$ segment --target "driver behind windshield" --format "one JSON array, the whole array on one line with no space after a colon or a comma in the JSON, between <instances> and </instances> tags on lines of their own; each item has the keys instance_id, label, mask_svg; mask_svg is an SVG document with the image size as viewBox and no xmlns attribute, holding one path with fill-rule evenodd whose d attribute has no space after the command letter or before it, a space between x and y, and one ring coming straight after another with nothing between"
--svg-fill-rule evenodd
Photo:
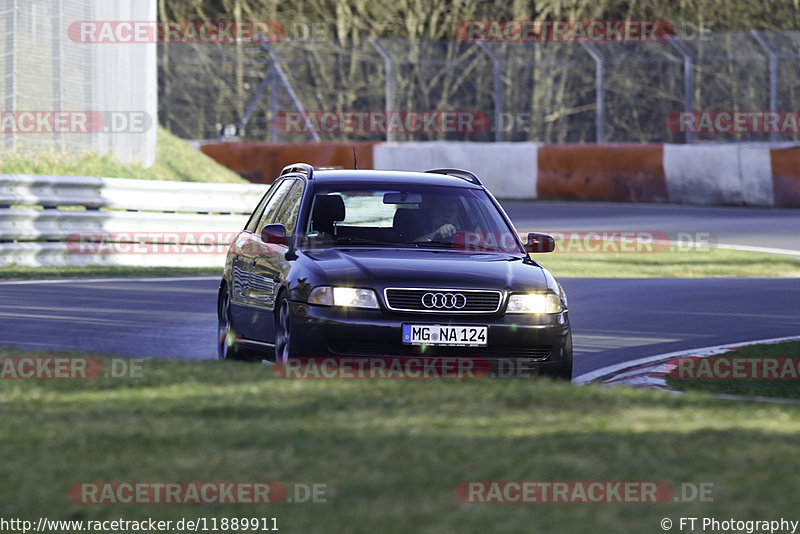
<instances>
[{"instance_id":1,"label":"driver behind windshield","mask_svg":"<svg viewBox=\"0 0 800 534\"><path fill-rule=\"evenodd\" d=\"M459 213L458 200L440 196L432 196L425 200L420 206L420 215L422 226L431 230L431 231L416 238L415 241L436 241L449 242L459 229Z\"/></svg>"}]
</instances>

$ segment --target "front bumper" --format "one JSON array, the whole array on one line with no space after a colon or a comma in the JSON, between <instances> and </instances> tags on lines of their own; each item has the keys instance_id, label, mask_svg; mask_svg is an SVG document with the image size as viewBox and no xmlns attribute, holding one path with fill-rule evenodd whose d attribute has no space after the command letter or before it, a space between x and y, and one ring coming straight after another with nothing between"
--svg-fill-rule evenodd
<instances>
[{"instance_id":1,"label":"front bumper","mask_svg":"<svg viewBox=\"0 0 800 534\"><path fill-rule=\"evenodd\" d=\"M521 369L540 369L563 363L571 358L570 331L568 312L549 316L515 314L459 315L438 315L391 312L382 310L350 309L309 305L304 303L291 303L293 323L292 353L298 357L415 357L480 358L492 361L492 367L516 365ZM488 325L487 347L405 345L402 341L402 327L404 323L439 325Z\"/></svg>"}]
</instances>

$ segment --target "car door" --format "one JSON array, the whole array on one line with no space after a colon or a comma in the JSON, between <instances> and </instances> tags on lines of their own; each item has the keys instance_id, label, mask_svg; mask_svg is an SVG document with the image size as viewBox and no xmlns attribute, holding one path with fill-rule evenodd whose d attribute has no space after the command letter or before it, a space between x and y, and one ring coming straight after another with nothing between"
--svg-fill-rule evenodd
<instances>
[{"instance_id":1,"label":"car door","mask_svg":"<svg viewBox=\"0 0 800 534\"><path fill-rule=\"evenodd\" d=\"M274 311L277 304L276 300L281 286L286 279L290 266L290 262L286 257L289 247L281 245L265 244L262 240L260 249L264 252L254 258L251 279L251 288L248 304L251 308L250 313L253 323L252 339L271 343L274 339ZM260 228L267 224L283 224L286 230L287 235L293 236L296 227L305 184L302 180L295 180L284 196L284 200L271 221L265 221Z\"/></svg>"},{"instance_id":2,"label":"car door","mask_svg":"<svg viewBox=\"0 0 800 534\"><path fill-rule=\"evenodd\" d=\"M230 304L234 324L239 325L245 320L246 311L246 295L252 263L252 258L248 257L252 244L252 237L268 203L274 196L280 184L276 182L268 189L251 215L243 230L235 237L230 249L231 271Z\"/></svg>"},{"instance_id":3,"label":"car door","mask_svg":"<svg viewBox=\"0 0 800 534\"><path fill-rule=\"evenodd\" d=\"M252 306L253 294L259 292L258 281L253 280L253 268L258 257L264 253L264 245L260 238L260 231L267 222L273 220L295 180L283 179L275 184L273 193L265 203L259 214L251 219L244 231L237 236L236 247L237 252L234 261L234 288L233 292L239 299L239 305L234 311L234 319L238 333L250 339L256 329L253 324L255 319L253 316L254 310Z\"/></svg>"}]
</instances>

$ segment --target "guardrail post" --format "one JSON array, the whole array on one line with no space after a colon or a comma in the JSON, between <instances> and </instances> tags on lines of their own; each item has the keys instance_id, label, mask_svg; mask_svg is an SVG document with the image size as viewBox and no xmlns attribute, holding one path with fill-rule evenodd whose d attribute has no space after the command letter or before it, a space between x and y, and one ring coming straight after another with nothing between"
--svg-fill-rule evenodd
<instances>
[{"instance_id":1,"label":"guardrail post","mask_svg":"<svg viewBox=\"0 0 800 534\"><path fill-rule=\"evenodd\" d=\"M605 143L605 117L604 94L604 64L602 56L595 50L593 46L586 42L580 41L581 45L594 60L596 64L596 143Z\"/></svg>"},{"instance_id":2,"label":"guardrail post","mask_svg":"<svg viewBox=\"0 0 800 534\"><path fill-rule=\"evenodd\" d=\"M390 114L394 111L395 91L395 84L394 63L392 57L388 52L379 42L375 37L367 39L383 58L385 67L385 109L387 113L387 121ZM391 142L396 140L396 134L387 127L386 141Z\"/></svg>"},{"instance_id":3,"label":"guardrail post","mask_svg":"<svg viewBox=\"0 0 800 534\"><path fill-rule=\"evenodd\" d=\"M493 50L484 42L477 42L478 46L489 56L493 64L493 90L494 112L495 142L500 142L504 140L504 135L501 118L503 111L502 64L502 62Z\"/></svg>"},{"instance_id":4,"label":"guardrail post","mask_svg":"<svg viewBox=\"0 0 800 534\"><path fill-rule=\"evenodd\" d=\"M693 72L693 61L692 57L683 45L673 37L669 41L676 50L682 55L683 59L684 89L684 107L686 112L693 112L693 106L694 83ZM687 130L685 133L685 143L689 144L693 142L694 138L693 132Z\"/></svg>"},{"instance_id":5,"label":"guardrail post","mask_svg":"<svg viewBox=\"0 0 800 534\"><path fill-rule=\"evenodd\" d=\"M776 51L764 37L756 30L751 30L750 33L754 38L766 51L768 55L769 67L769 82L770 86L769 97L769 104L770 112L777 112L777 101L778 67L778 57ZM770 134L770 139L773 143L778 141L778 132L773 130Z\"/></svg>"}]
</instances>

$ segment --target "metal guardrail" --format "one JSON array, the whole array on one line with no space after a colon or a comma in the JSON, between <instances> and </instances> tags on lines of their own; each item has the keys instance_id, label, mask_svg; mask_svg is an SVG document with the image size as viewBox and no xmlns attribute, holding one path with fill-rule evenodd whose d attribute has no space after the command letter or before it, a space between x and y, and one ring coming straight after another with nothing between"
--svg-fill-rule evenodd
<instances>
[{"instance_id":1,"label":"metal guardrail","mask_svg":"<svg viewBox=\"0 0 800 534\"><path fill-rule=\"evenodd\" d=\"M122 265L127 266L222 266L228 244L244 225L247 217L267 189L262 185L171 182L108 178L16 175L0 175L0 266Z\"/></svg>"}]
</instances>

